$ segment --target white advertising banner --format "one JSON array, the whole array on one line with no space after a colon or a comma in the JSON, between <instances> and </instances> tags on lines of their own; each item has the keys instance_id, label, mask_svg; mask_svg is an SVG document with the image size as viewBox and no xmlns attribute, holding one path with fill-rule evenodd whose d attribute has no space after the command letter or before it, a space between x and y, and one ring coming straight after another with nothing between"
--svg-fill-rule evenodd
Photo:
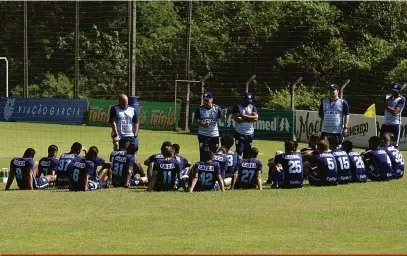
<instances>
[{"instance_id":1,"label":"white advertising banner","mask_svg":"<svg viewBox=\"0 0 407 256\"><path fill-rule=\"evenodd\" d=\"M376 135L376 128L378 124L375 122L375 118L367 118L360 114L351 114L350 119L348 131L348 135L347 139L352 141L355 147L364 148L368 148L368 139L372 136ZM296 118L296 137L298 141L307 143L311 134L321 134L322 124L317 111L295 110Z\"/></svg>"}]
</instances>

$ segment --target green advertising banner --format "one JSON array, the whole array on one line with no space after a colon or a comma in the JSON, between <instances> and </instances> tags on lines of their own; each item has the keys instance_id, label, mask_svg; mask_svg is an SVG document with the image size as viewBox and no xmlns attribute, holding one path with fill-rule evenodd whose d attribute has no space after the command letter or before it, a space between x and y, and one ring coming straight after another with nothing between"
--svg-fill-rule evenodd
<instances>
[{"instance_id":1,"label":"green advertising banner","mask_svg":"<svg viewBox=\"0 0 407 256\"><path fill-rule=\"evenodd\" d=\"M259 119L258 121L254 123L255 133L255 139L280 140L289 140L293 139L295 126L294 125L294 112L292 111L277 110L263 109L258 109ZM232 112L232 108L229 106L226 121L223 119L219 119L218 123L220 134L234 134L235 130L235 123L233 119ZM192 124L194 117L196 108L200 105L193 105L190 110L191 115L191 119L190 132L197 135L198 127Z\"/></svg>"},{"instance_id":2,"label":"green advertising banner","mask_svg":"<svg viewBox=\"0 0 407 256\"><path fill-rule=\"evenodd\" d=\"M177 103L177 113L174 112L174 103L168 102L140 102L140 113L139 120L140 128L144 129L157 130L173 130L177 127L180 114L180 105L181 104ZM117 104L117 100L103 100L91 99L89 101L88 112L85 123L90 126L111 126L108 122L111 108Z\"/></svg>"}]
</instances>

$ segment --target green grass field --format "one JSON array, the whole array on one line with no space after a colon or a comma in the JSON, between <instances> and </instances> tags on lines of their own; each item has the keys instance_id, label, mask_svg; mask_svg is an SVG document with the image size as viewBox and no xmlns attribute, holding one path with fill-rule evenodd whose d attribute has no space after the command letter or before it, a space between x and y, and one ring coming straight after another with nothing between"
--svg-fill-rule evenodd
<instances>
[{"instance_id":1,"label":"green grass field","mask_svg":"<svg viewBox=\"0 0 407 256\"><path fill-rule=\"evenodd\" d=\"M46 191L3 191L5 184L0 184L0 217L2 229L0 233L0 253L243 253L407 253L407 183L405 179L383 183L352 184L328 188L305 187L297 190L271 190L268 186L262 191L236 191L197 193L170 192L164 193L146 193L139 189L112 189L84 193L52 190ZM86 148L95 145L99 147L101 156L107 158L111 150L110 128L18 123L0 123L0 167L7 167L12 157L21 156L26 147L33 147L37 150L36 160L45 155L49 144L58 144L61 153L66 152L74 141L80 141ZM159 150L162 141L167 140L181 144L181 154L193 161L199 157L196 136L166 132L140 131L141 147L137 158L142 161ZM259 158L264 162L277 150L282 148L282 142L255 141L255 145L263 153Z\"/></svg>"}]
</instances>

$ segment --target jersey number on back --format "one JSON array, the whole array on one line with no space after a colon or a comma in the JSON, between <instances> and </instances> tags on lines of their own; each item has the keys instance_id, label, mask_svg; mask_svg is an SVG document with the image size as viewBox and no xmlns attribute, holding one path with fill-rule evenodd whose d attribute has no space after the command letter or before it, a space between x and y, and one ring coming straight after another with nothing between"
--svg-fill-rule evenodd
<instances>
[{"instance_id":1,"label":"jersey number on back","mask_svg":"<svg viewBox=\"0 0 407 256\"><path fill-rule=\"evenodd\" d=\"M115 163L114 166L113 170L113 174L117 176L118 174L118 176L122 176L123 168L123 164Z\"/></svg>"},{"instance_id":2,"label":"jersey number on back","mask_svg":"<svg viewBox=\"0 0 407 256\"><path fill-rule=\"evenodd\" d=\"M350 167L349 159L346 157L339 157L338 159L339 161L341 170L347 169L351 168Z\"/></svg>"},{"instance_id":3,"label":"jersey number on back","mask_svg":"<svg viewBox=\"0 0 407 256\"><path fill-rule=\"evenodd\" d=\"M242 176L241 181L246 183L250 183L252 181L255 171L253 170L246 170L246 169L242 171Z\"/></svg>"},{"instance_id":4,"label":"jersey number on back","mask_svg":"<svg viewBox=\"0 0 407 256\"><path fill-rule=\"evenodd\" d=\"M23 179L22 172L21 168L16 168L16 175L17 179Z\"/></svg>"},{"instance_id":5,"label":"jersey number on back","mask_svg":"<svg viewBox=\"0 0 407 256\"><path fill-rule=\"evenodd\" d=\"M71 162L73 160L69 159L63 159L59 161L58 170L59 171L67 171L68 166Z\"/></svg>"},{"instance_id":6,"label":"jersey number on back","mask_svg":"<svg viewBox=\"0 0 407 256\"><path fill-rule=\"evenodd\" d=\"M290 174L301 173L302 169L301 162L298 160L291 160L288 162L289 172Z\"/></svg>"},{"instance_id":7,"label":"jersey number on back","mask_svg":"<svg viewBox=\"0 0 407 256\"><path fill-rule=\"evenodd\" d=\"M74 169L73 174L73 181L77 183L79 179L80 170L78 169Z\"/></svg>"},{"instance_id":8,"label":"jersey number on back","mask_svg":"<svg viewBox=\"0 0 407 256\"><path fill-rule=\"evenodd\" d=\"M201 185L204 186L210 186L212 185L213 175L212 173L208 173L202 172L200 175L199 180L201 181Z\"/></svg>"}]
</instances>

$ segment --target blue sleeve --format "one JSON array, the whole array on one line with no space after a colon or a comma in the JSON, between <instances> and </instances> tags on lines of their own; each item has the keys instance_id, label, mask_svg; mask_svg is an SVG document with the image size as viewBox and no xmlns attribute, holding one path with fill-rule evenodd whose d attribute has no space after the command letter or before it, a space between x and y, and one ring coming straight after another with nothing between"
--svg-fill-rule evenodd
<instances>
[{"instance_id":1,"label":"blue sleeve","mask_svg":"<svg viewBox=\"0 0 407 256\"><path fill-rule=\"evenodd\" d=\"M105 165L105 161L106 162L103 158L99 157L97 157L97 166L101 166Z\"/></svg>"},{"instance_id":2,"label":"blue sleeve","mask_svg":"<svg viewBox=\"0 0 407 256\"><path fill-rule=\"evenodd\" d=\"M275 157L274 164L277 165L278 164L282 164L282 155L281 154L276 156Z\"/></svg>"},{"instance_id":3,"label":"blue sleeve","mask_svg":"<svg viewBox=\"0 0 407 256\"><path fill-rule=\"evenodd\" d=\"M221 171L219 163L216 163L215 166L215 172L219 175L221 175Z\"/></svg>"},{"instance_id":4,"label":"blue sleeve","mask_svg":"<svg viewBox=\"0 0 407 256\"><path fill-rule=\"evenodd\" d=\"M194 118L199 119L200 117L200 108L197 108L195 112Z\"/></svg>"},{"instance_id":5,"label":"blue sleeve","mask_svg":"<svg viewBox=\"0 0 407 256\"><path fill-rule=\"evenodd\" d=\"M58 159L52 159L51 166L51 170L52 170L56 171L59 163Z\"/></svg>"},{"instance_id":6,"label":"blue sleeve","mask_svg":"<svg viewBox=\"0 0 407 256\"><path fill-rule=\"evenodd\" d=\"M258 161L258 166L257 171L258 171L262 172L263 170L263 166L261 161Z\"/></svg>"},{"instance_id":7,"label":"blue sleeve","mask_svg":"<svg viewBox=\"0 0 407 256\"><path fill-rule=\"evenodd\" d=\"M28 161L28 165L29 169L30 170L34 171L34 163L33 159L29 159Z\"/></svg>"},{"instance_id":8,"label":"blue sleeve","mask_svg":"<svg viewBox=\"0 0 407 256\"><path fill-rule=\"evenodd\" d=\"M240 110L238 105L235 105L232 111L233 116L235 114L240 114Z\"/></svg>"},{"instance_id":9,"label":"blue sleeve","mask_svg":"<svg viewBox=\"0 0 407 256\"><path fill-rule=\"evenodd\" d=\"M177 173L181 173L182 170L180 162L179 164L177 160L176 162L176 166L175 164L176 168L176 171Z\"/></svg>"},{"instance_id":10,"label":"blue sleeve","mask_svg":"<svg viewBox=\"0 0 407 256\"><path fill-rule=\"evenodd\" d=\"M257 108L253 105L252 113L253 112L254 113L258 113L258 112Z\"/></svg>"},{"instance_id":11,"label":"blue sleeve","mask_svg":"<svg viewBox=\"0 0 407 256\"><path fill-rule=\"evenodd\" d=\"M217 107L217 118L222 118L223 117L223 113L222 109L218 106Z\"/></svg>"},{"instance_id":12,"label":"blue sleeve","mask_svg":"<svg viewBox=\"0 0 407 256\"><path fill-rule=\"evenodd\" d=\"M348 101L343 100L343 115L349 115L350 112L348 103L346 102Z\"/></svg>"},{"instance_id":13,"label":"blue sleeve","mask_svg":"<svg viewBox=\"0 0 407 256\"><path fill-rule=\"evenodd\" d=\"M401 98L398 102L396 107L401 108L399 109L403 109L405 105L405 99L406 98L402 97Z\"/></svg>"},{"instance_id":14,"label":"blue sleeve","mask_svg":"<svg viewBox=\"0 0 407 256\"><path fill-rule=\"evenodd\" d=\"M88 174L92 177L93 177L94 171L94 167L95 167L93 162L89 161L87 161L87 166Z\"/></svg>"},{"instance_id":15,"label":"blue sleeve","mask_svg":"<svg viewBox=\"0 0 407 256\"><path fill-rule=\"evenodd\" d=\"M112 107L110 111L109 122L110 123L114 122L116 117L116 108L114 107Z\"/></svg>"},{"instance_id":16,"label":"blue sleeve","mask_svg":"<svg viewBox=\"0 0 407 256\"><path fill-rule=\"evenodd\" d=\"M133 121L136 125L138 122L138 116L135 108L134 111Z\"/></svg>"}]
</instances>

